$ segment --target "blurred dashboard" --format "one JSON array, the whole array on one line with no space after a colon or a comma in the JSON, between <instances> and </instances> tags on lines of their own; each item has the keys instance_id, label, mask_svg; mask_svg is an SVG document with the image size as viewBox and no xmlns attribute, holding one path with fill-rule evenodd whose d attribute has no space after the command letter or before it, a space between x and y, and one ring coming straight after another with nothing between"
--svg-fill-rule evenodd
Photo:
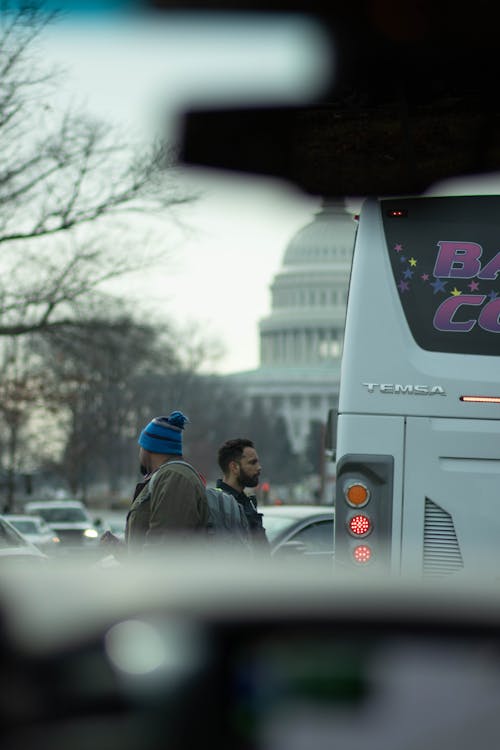
<instances>
[{"instance_id":1,"label":"blurred dashboard","mask_svg":"<svg viewBox=\"0 0 500 750\"><path fill-rule=\"evenodd\" d=\"M0 600L2 627L0 714L4 729L3 750L41 748L145 750L207 746L263 750L340 748L347 750L369 746L372 750L490 747L495 738L500 699L500 603L498 593L465 583L438 582L431 586L408 581L344 580L274 563L250 567L237 560L207 563L184 554L106 570L0 571Z\"/></svg>"}]
</instances>

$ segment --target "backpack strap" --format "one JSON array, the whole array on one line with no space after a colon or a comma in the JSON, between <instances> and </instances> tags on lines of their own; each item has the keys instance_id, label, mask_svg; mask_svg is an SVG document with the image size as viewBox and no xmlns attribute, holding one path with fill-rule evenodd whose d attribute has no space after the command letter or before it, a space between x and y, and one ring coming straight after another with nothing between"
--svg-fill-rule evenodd
<instances>
[{"instance_id":1,"label":"backpack strap","mask_svg":"<svg viewBox=\"0 0 500 750\"><path fill-rule=\"evenodd\" d=\"M187 466L192 470L200 481L205 487L206 481L194 466L185 460L180 459L176 460L168 461L166 465L174 465L174 464Z\"/></svg>"},{"instance_id":2,"label":"backpack strap","mask_svg":"<svg viewBox=\"0 0 500 750\"><path fill-rule=\"evenodd\" d=\"M197 477L203 485L203 481L196 468L186 461L182 460L172 460L174 461L169 461L161 465L151 476L149 480L149 485L150 493L152 496L154 482L159 470L164 466L169 466L175 464L184 465L188 467L195 473Z\"/></svg>"}]
</instances>

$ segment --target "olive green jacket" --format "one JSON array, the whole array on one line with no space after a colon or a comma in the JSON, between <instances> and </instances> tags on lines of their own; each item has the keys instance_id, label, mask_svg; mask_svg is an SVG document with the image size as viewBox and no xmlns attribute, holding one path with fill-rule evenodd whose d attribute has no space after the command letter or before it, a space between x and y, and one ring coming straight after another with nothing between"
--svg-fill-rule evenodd
<instances>
[{"instance_id":1,"label":"olive green jacket","mask_svg":"<svg viewBox=\"0 0 500 750\"><path fill-rule=\"evenodd\" d=\"M137 551L150 546L154 546L171 541L177 543L201 534L205 535L208 519L208 508L204 485L202 481L189 466L167 462L154 472L151 478L131 505L127 518L125 539L129 549Z\"/></svg>"}]
</instances>

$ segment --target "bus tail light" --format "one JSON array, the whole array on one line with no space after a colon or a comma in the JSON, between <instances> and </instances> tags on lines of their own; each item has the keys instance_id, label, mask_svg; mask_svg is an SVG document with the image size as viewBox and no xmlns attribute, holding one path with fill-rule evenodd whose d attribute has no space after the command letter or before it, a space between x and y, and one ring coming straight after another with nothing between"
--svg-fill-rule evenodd
<instances>
[{"instance_id":1,"label":"bus tail light","mask_svg":"<svg viewBox=\"0 0 500 750\"><path fill-rule=\"evenodd\" d=\"M490 403L500 404L500 397L494 396L467 395L463 395L459 397L462 402L471 403L487 403L492 404Z\"/></svg>"},{"instance_id":2,"label":"bus tail light","mask_svg":"<svg viewBox=\"0 0 500 750\"><path fill-rule=\"evenodd\" d=\"M337 459L337 490L335 502L335 566L364 567L380 571L390 569L391 561L390 555L392 540L394 457L390 455L366 454L345 454ZM363 541L369 537L369 543Z\"/></svg>"},{"instance_id":3,"label":"bus tail light","mask_svg":"<svg viewBox=\"0 0 500 750\"><path fill-rule=\"evenodd\" d=\"M361 564L365 564L371 561L372 553L371 548L367 545L359 545L354 548L353 553L353 558L356 563Z\"/></svg>"},{"instance_id":4,"label":"bus tail light","mask_svg":"<svg viewBox=\"0 0 500 750\"><path fill-rule=\"evenodd\" d=\"M367 536L371 532L372 528L372 524L370 518L367 516L362 514L358 514L351 517L348 522L348 527L349 531L353 536L362 537Z\"/></svg>"},{"instance_id":5,"label":"bus tail light","mask_svg":"<svg viewBox=\"0 0 500 750\"><path fill-rule=\"evenodd\" d=\"M362 507L367 504L370 498L370 492L367 486L361 482L348 482L344 487L344 495L348 504L353 507Z\"/></svg>"}]
</instances>

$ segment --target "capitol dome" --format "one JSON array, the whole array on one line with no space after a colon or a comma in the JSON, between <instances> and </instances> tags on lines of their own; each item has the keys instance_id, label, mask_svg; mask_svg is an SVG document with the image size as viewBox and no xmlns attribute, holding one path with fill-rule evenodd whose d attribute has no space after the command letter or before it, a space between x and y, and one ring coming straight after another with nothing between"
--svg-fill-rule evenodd
<instances>
[{"instance_id":1,"label":"capitol dome","mask_svg":"<svg viewBox=\"0 0 500 750\"><path fill-rule=\"evenodd\" d=\"M287 246L283 261L283 266L302 266L313 267L317 265L329 265L339 263L345 264L346 259L350 261L352 251L354 228L352 215L347 213L343 203L337 202L325 203L312 221L296 233Z\"/></svg>"},{"instance_id":2,"label":"capitol dome","mask_svg":"<svg viewBox=\"0 0 500 750\"><path fill-rule=\"evenodd\" d=\"M312 220L293 236L285 248L282 265L271 284L271 314L259 322L260 344L260 365L255 371L236 373L230 376L244 387L250 402L260 401L266 412L283 417L293 451L298 455L305 450L311 426L314 422L325 424L329 410L337 406L348 285L355 232L355 221L342 202L324 202Z\"/></svg>"},{"instance_id":3,"label":"capitol dome","mask_svg":"<svg viewBox=\"0 0 500 750\"><path fill-rule=\"evenodd\" d=\"M261 366L306 366L326 364L341 357L342 349L346 299L355 229L354 219L341 202L326 202L311 222L296 233L286 247L282 267L271 284L271 314L260 322Z\"/></svg>"}]
</instances>

